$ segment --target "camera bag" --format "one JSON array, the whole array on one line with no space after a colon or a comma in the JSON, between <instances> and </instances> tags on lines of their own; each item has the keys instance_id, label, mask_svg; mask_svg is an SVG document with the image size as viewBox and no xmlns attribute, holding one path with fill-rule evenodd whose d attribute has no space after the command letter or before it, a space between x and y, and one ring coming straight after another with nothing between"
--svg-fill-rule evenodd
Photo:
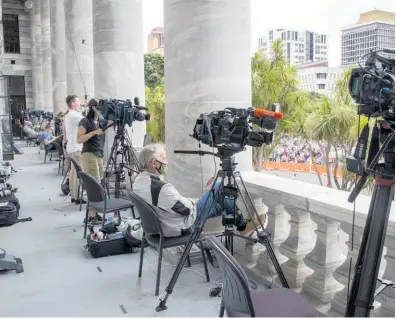
<instances>
[{"instance_id":1,"label":"camera bag","mask_svg":"<svg viewBox=\"0 0 396 318\"><path fill-rule=\"evenodd\" d=\"M107 234L106 237L102 238L96 233L92 233L87 236L87 246L88 250L93 258L98 258L116 255L125 254L131 253L136 251L136 247L129 245L124 236L123 232L116 232L111 234Z\"/></svg>"},{"instance_id":2,"label":"camera bag","mask_svg":"<svg viewBox=\"0 0 396 318\"><path fill-rule=\"evenodd\" d=\"M16 223L18 218L17 214L17 210L16 206L12 203L7 201L2 201L4 202L0 202L0 226L10 226Z\"/></svg>"}]
</instances>

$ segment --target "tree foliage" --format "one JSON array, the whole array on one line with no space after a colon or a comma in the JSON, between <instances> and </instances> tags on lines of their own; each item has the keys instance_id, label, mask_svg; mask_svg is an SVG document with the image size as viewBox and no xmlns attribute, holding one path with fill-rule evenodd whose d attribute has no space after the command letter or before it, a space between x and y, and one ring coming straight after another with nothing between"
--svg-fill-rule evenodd
<instances>
[{"instance_id":1,"label":"tree foliage","mask_svg":"<svg viewBox=\"0 0 396 318\"><path fill-rule=\"evenodd\" d=\"M165 122L164 99L164 85L160 85L152 89L146 87L145 95L146 99L146 104L148 108L151 115L150 119L147 123L147 133L153 136L154 142L165 142Z\"/></svg>"},{"instance_id":2,"label":"tree foliage","mask_svg":"<svg viewBox=\"0 0 396 318\"><path fill-rule=\"evenodd\" d=\"M252 68L252 105L257 108L266 109L273 103L279 103L281 106L281 110L286 116L292 111L294 107L300 107L303 102L302 98L305 98L305 94L297 90L297 68L290 65L289 61L284 56L282 44L281 40L277 40L272 43L271 52L271 59L266 56L263 50L257 51L252 58L251 64ZM273 143L270 147L262 147L254 150L253 152L256 170L261 171L263 158L269 155L279 142L279 132L283 130L284 123L280 121L280 126L275 135Z\"/></svg>"},{"instance_id":3,"label":"tree foliage","mask_svg":"<svg viewBox=\"0 0 396 318\"><path fill-rule=\"evenodd\" d=\"M144 60L145 80L146 90L145 88L145 94L146 106L149 110L151 117L147 124L147 133L153 136L154 142L165 142L165 120L164 97L164 58L160 55L156 53L145 54Z\"/></svg>"},{"instance_id":4,"label":"tree foliage","mask_svg":"<svg viewBox=\"0 0 396 318\"><path fill-rule=\"evenodd\" d=\"M155 53L148 53L150 54L145 54L144 59L145 84L147 86L150 88L154 88L158 86L159 85L163 84L164 74L164 57L159 54Z\"/></svg>"}]
</instances>

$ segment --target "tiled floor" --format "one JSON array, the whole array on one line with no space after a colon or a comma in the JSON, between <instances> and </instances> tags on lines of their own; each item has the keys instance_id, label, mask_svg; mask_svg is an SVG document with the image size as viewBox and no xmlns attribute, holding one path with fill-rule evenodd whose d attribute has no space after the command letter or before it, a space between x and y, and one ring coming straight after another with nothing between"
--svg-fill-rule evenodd
<instances>
[{"instance_id":1,"label":"tiled floor","mask_svg":"<svg viewBox=\"0 0 396 318\"><path fill-rule=\"evenodd\" d=\"M57 175L57 163L51 162L43 165L43 154L39 155L37 148L22 148L25 154L17 156L12 163L19 172L9 180L13 186L19 188L17 195L21 203L21 217L32 216L33 222L21 223L5 228L0 228L0 247L6 249L8 253L22 258L25 272L19 275L14 272L0 273L0 316L154 316L153 309L157 298L154 294L155 276L146 258L141 281L137 277L139 253L98 259L92 259L83 247L85 242L82 238L82 230L83 212L79 212L77 206L71 204L61 195L60 186L62 177ZM168 310L158 313L158 317L171 316L217 316L220 304L220 298L209 298L209 290L215 286L196 273L184 270L168 302ZM173 273L173 267L163 266L161 291ZM220 271L211 267L211 278L214 282L221 277ZM154 268L156 263L155 255L152 250L148 250L148 255ZM203 274L203 267L195 264L192 268Z\"/></svg>"}]
</instances>

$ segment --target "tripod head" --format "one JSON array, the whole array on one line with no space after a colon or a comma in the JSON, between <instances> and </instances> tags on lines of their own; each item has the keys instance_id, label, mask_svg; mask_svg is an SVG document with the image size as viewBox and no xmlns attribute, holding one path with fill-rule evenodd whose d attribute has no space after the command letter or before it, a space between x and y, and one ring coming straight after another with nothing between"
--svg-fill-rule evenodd
<instances>
[{"instance_id":1,"label":"tripod head","mask_svg":"<svg viewBox=\"0 0 396 318\"><path fill-rule=\"evenodd\" d=\"M202 156L207 155L214 156L219 158L221 162L220 166L221 166L223 172L227 173L228 172L235 172L237 164L235 161L235 154L236 154L241 151L239 151L232 147L219 147L217 153L207 151L203 151L199 150L198 151L180 150L175 150L174 153L177 154L193 154Z\"/></svg>"},{"instance_id":2,"label":"tripod head","mask_svg":"<svg viewBox=\"0 0 396 318\"><path fill-rule=\"evenodd\" d=\"M354 155L346 158L347 170L356 174L361 177L348 198L348 202L354 202L356 198L363 188L369 176L376 178L377 183L381 184L394 183L395 177L395 126L393 122L382 120L375 124L372 130L370 146L367 158L367 163L365 164L366 153L368 144L369 128L368 124L364 127L362 132L359 137ZM383 156L383 162L379 163L380 156ZM380 149L380 144L382 145Z\"/></svg>"}]
</instances>

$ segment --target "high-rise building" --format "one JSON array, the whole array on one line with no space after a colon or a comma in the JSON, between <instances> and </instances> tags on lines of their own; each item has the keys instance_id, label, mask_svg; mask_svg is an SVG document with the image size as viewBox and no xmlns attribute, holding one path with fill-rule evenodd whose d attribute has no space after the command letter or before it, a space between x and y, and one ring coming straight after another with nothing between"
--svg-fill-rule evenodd
<instances>
[{"instance_id":1,"label":"high-rise building","mask_svg":"<svg viewBox=\"0 0 396 318\"><path fill-rule=\"evenodd\" d=\"M373 11L362 13L359 19L355 25L349 26L342 29L342 58L341 65L346 66L352 65L358 63L360 57L374 50L385 49L390 49L394 50L395 46L395 13L377 10L373 10ZM383 53L383 56L390 56L390 54Z\"/></svg>"},{"instance_id":2,"label":"high-rise building","mask_svg":"<svg viewBox=\"0 0 396 318\"><path fill-rule=\"evenodd\" d=\"M314 92L329 96L331 96L336 86L337 80L341 77L345 70L345 68L339 67L328 67L328 61L318 61L320 62L315 62L299 65L297 73L299 82L298 87L301 90L309 92Z\"/></svg>"},{"instance_id":3,"label":"high-rise building","mask_svg":"<svg viewBox=\"0 0 396 318\"><path fill-rule=\"evenodd\" d=\"M153 29L148 37L148 52L151 53L157 53L163 56L164 56L164 31L163 27L157 27Z\"/></svg>"},{"instance_id":4,"label":"high-rise building","mask_svg":"<svg viewBox=\"0 0 396 318\"><path fill-rule=\"evenodd\" d=\"M307 30L302 31L282 29L274 29L268 31L265 36L259 39L259 48L264 50L267 56L271 58L272 54L271 50L273 41L279 38L282 42L285 57L287 57L292 65L296 65L311 62L322 61L327 60L328 48L328 40L326 34L312 32Z\"/></svg>"}]
</instances>

